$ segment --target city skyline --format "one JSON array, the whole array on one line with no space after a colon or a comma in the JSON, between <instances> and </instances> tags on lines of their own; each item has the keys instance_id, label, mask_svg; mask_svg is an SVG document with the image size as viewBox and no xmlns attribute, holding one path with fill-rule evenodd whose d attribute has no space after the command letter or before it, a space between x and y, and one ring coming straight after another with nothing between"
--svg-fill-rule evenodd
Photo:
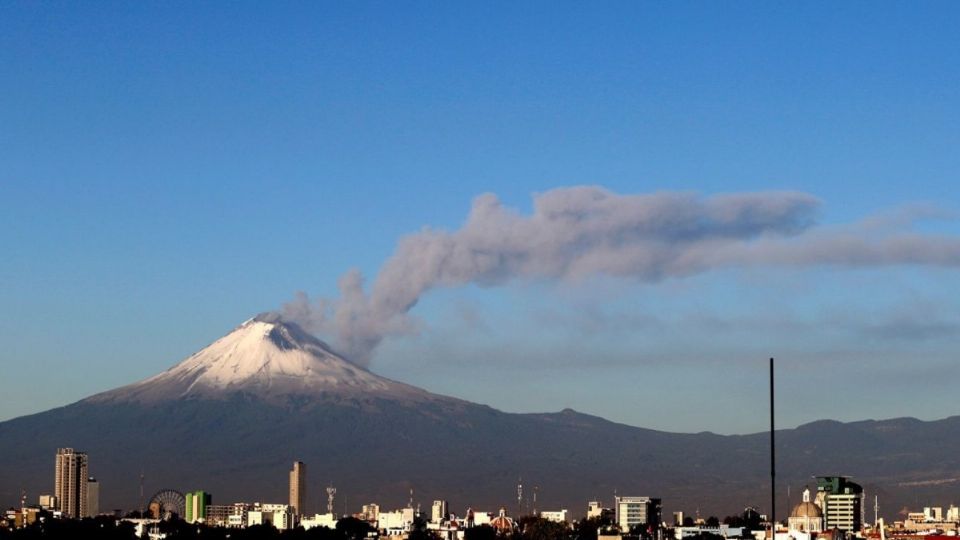
<instances>
[{"instance_id":1,"label":"city skyline","mask_svg":"<svg viewBox=\"0 0 960 540\"><path fill-rule=\"evenodd\" d=\"M909 416L930 420L958 415L951 383L960 337L960 236L956 141L960 108L954 4L936 2L917 7L894 3L792 6L683 4L435 6L417 9L377 5L195 6L125 5L108 9L11 3L0 6L5 166L0 172L0 224L6 232L0 292L1 421L47 410L159 373L257 313L298 308L300 298L327 299L328 321L317 324L320 336L382 376L510 412L580 411L635 426L679 432L755 433L765 429L764 414L751 415L767 357L777 357L783 380L781 426L790 427L825 418L848 421ZM594 211L599 200L614 218L585 221L599 236L573 234L570 244L543 209ZM389 261L424 261L448 247L476 262L503 261L503 266L391 267ZM352 307L339 320L363 321L348 329L330 327L332 301ZM424 280L402 290L380 275L383 268ZM650 226L639 243L631 219ZM839 381L852 381L864 392L843 393Z\"/></svg>"}]
</instances>

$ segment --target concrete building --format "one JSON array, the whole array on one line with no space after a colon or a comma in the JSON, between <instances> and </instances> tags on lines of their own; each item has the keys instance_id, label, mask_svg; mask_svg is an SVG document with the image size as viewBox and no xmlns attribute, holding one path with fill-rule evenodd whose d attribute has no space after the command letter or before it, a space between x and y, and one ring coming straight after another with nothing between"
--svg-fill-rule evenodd
<instances>
[{"instance_id":1,"label":"concrete building","mask_svg":"<svg viewBox=\"0 0 960 540\"><path fill-rule=\"evenodd\" d=\"M622 497L618 496L615 500L615 521L625 535L634 528L639 527L654 530L660 527L662 507L661 499L646 497Z\"/></svg>"},{"instance_id":2,"label":"concrete building","mask_svg":"<svg viewBox=\"0 0 960 540\"><path fill-rule=\"evenodd\" d=\"M304 514L305 510L306 488L306 467L304 463L300 461L295 461L289 473L289 505L295 515Z\"/></svg>"},{"instance_id":3,"label":"concrete building","mask_svg":"<svg viewBox=\"0 0 960 540\"><path fill-rule=\"evenodd\" d=\"M87 493L86 498L87 502L84 517L93 517L99 515L100 511L99 508L99 482L93 477L89 477L87 481Z\"/></svg>"},{"instance_id":4,"label":"concrete building","mask_svg":"<svg viewBox=\"0 0 960 540\"><path fill-rule=\"evenodd\" d=\"M860 531L862 527L863 490L861 486L842 476L817 476L818 500L823 502L819 505L823 513L825 531L836 528L844 532L855 533Z\"/></svg>"},{"instance_id":5,"label":"concrete building","mask_svg":"<svg viewBox=\"0 0 960 540\"><path fill-rule=\"evenodd\" d=\"M258 525L268 523L272 524L277 530L284 530L293 528L293 513L290 505L284 504L255 504L253 509L247 511L247 526Z\"/></svg>"},{"instance_id":6,"label":"concrete building","mask_svg":"<svg viewBox=\"0 0 960 540\"><path fill-rule=\"evenodd\" d=\"M540 512L540 517L546 520L555 522L560 523L568 523L568 509L563 509L558 511L544 511Z\"/></svg>"},{"instance_id":7,"label":"concrete building","mask_svg":"<svg viewBox=\"0 0 960 540\"><path fill-rule=\"evenodd\" d=\"M440 523L448 519L448 505L446 500L435 500L432 505L431 518L431 522L436 523Z\"/></svg>"},{"instance_id":8,"label":"concrete building","mask_svg":"<svg viewBox=\"0 0 960 540\"><path fill-rule=\"evenodd\" d=\"M960 522L960 508L952 504L951 504L947 511L946 516L946 521L955 523Z\"/></svg>"},{"instance_id":9,"label":"concrete building","mask_svg":"<svg viewBox=\"0 0 960 540\"><path fill-rule=\"evenodd\" d=\"M87 515L87 496L88 458L86 453L76 451L72 448L59 448L56 455L55 470L55 495L57 502L56 510L60 511L64 517L79 518Z\"/></svg>"},{"instance_id":10,"label":"concrete building","mask_svg":"<svg viewBox=\"0 0 960 540\"><path fill-rule=\"evenodd\" d=\"M603 507L601 503L597 501L592 501L588 503L587 518L602 518L608 516L613 516L614 512L612 509Z\"/></svg>"},{"instance_id":11,"label":"concrete building","mask_svg":"<svg viewBox=\"0 0 960 540\"><path fill-rule=\"evenodd\" d=\"M926 522L937 522L935 523L943 522L943 511L942 507L924 507L924 514Z\"/></svg>"},{"instance_id":12,"label":"concrete building","mask_svg":"<svg viewBox=\"0 0 960 540\"><path fill-rule=\"evenodd\" d=\"M58 505L57 498L53 495L45 494L39 496L38 501L39 506L44 510L53 511L57 509Z\"/></svg>"},{"instance_id":13,"label":"concrete building","mask_svg":"<svg viewBox=\"0 0 960 540\"><path fill-rule=\"evenodd\" d=\"M212 501L211 495L201 490L187 493L185 497L185 521L189 523L205 523L207 518L207 509Z\"/></svg>"},{"instance_id":14,"label":"concrete building","mask_svg":"<svg viewBox=\"0 0 960 540\"><path fill-rule=\"evenodd\" d=\"M412 508L405 508L391 512L379 512L378 529L388 536L396 536L408 533L412 528L415 518L415 510Z\"/></svg>"},{"instance_id":15,"label":"concrete building","mask_svg":"<svg viewBox=\"0 0 960 540\"><path fill-rule=\"evenodd\" d=\"M220 527L225 527L229 526L229 517L234 514L236 508L235 505L217 505L209 504L206 508L206 516L205 523L211 526Z\"/></svg>"},{"instance_id":16,"label":"concrete building","mask_svg":"<svg viewBox=\"0 0 960 540\"><path fill-rule=\"evenodd\" d=\"M305 517L301 518L300 525L306 530L317 527L326 527L330 529L335 529L338 521L335 514L317 514L312 517Z\"/></svg>"},{"instance_id":17,"label":"concrete building","mask_svg":"<svg viewBox=\"0 0 960 540\"><path fill-rule=\"evenodd\" d=\"M376 523L379 519L380 509L379 505L375 503L371 503L362 506L361 514L363 515L363 519L368 522L372 523Z\"/></svg>"}]
</instances>

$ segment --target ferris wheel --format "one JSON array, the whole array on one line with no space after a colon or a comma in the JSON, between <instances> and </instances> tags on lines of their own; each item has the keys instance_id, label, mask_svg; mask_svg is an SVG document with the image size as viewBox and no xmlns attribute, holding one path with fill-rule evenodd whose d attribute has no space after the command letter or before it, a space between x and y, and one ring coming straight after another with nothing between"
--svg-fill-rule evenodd
<instances>
[{"instance_id":1,"label":"ferris wheel","mask_svg":"<svg viewBox=\"0 0 960 540\"><path fill-rule=\"evenodd\" d=\"M185 498L183 494L175 490L169 489L160 489L150 500L149 508L153 512L155 517L163 519L168 519L175 515L181 517L185 516Z\"/></svg>"}]
</instances>

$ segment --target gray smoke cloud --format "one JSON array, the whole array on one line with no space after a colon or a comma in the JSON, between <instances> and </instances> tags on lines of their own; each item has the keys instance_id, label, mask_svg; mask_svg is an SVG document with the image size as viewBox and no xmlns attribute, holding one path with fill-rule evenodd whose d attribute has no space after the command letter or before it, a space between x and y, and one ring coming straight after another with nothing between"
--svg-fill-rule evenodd
<instances>
[{"instance_id":1,"label":"gray smoke cloud","mask_svg":"<svg viewBox=\"0 0 960 540\"><path fill-rule=\"evenodd\" d=\"M312 301L302 292L282 308L282 315L314 331L334 337L336 348L358 365L368 366L373 352L385 337L415 331L416 323L408 314L424 294L434 288L466 285L499 286L519 278L576 281L599 274L648 282L694 275L718 268L752 265L802 266L831 265L855 267L904 264L960 266L960 239L951 236L937 237L903 231L912 221L898 215L897 220L874 219L846 226L818 227L814 221L821 202L812 195L799 192L765 192L702 196L695 193L664 192L622 195L594 185L555 189L535 196L530 216L504 206L494 194L476 196L464 225L455 231L424 229L401 239L394 254L386 261L368 290L359 271L349 270L339 281L340 298Z\"/></svg>"}]
</instances>

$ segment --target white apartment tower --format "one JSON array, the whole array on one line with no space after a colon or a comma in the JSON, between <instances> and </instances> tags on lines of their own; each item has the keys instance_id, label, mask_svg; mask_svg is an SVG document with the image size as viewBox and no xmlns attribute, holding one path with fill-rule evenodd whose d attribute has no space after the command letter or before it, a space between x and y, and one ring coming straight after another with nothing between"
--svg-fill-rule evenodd
<instances>
[{"instance_id":1,"label":"white apartment tower","mask_svg":"<svg viewBox=\"0 0 960 540\"><path fill-rule=\"evenodd\" d=\"M304 463L300 461L295 461L289 473L289 505L294 515L304 515L304 504L306 496L306 467Z\"/></svg>"},{"instance_id":2,"label":"white apartment tower","mask_svg":"<svg viewBox=\"0 0 960 540\"><path fill-rule=\"evenodd\" d=\"M448 518L447 507L448 509L447 501L443 500L434 500L432 506L431 521L438 524L444 521Z\"/></svg>"},{"instance_id":3,"label":"white apartment tower","mask_svg":"<svg viewBox=\"0 0 960 540\"><path fill-rule=\"evenodd\" d=\"M57 500L57 508L65 517L80 518L88 515L88 462L87 453L77 452L72 448L59 448L56 455L55 470L55 496Z\"/></svg>"}]
</instances>

